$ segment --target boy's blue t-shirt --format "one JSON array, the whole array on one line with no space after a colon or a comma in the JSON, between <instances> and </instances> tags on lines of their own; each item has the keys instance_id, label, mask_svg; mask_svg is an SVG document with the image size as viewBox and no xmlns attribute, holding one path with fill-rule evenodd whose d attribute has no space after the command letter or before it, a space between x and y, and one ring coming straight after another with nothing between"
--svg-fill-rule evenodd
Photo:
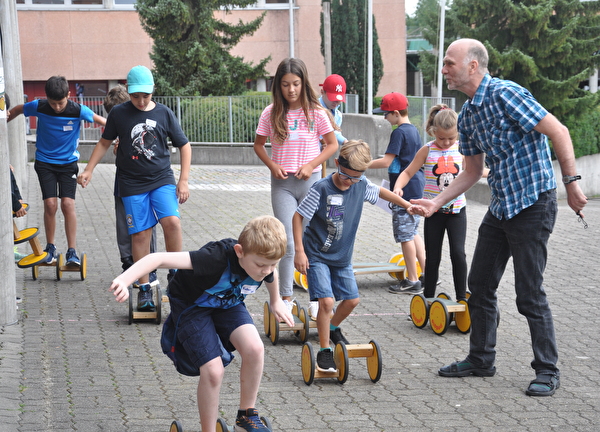
<instances>
[{"instance_id":1,"label":"boy's blue t-shirt","mask_svg":"<svg viewBox=\"0 0 600 432\"><path fill-rule=\"evenodd\" d=\"M298 207L297 212L308 221L303 237L303 244L307 257L332 266L343 267L351 264L354 243L363 208L363 203L367 201L374 205L379 197L379 187L373 184L365 177L345 191L338 189L333 182L333 174L319 180L312 186L307 195Z\"/></svg>"},{"instance_id":2,"label":"boy's blue t-shirt","mask_svg":"<svg viewBox=\"0 0 600 432\"><path fill-rule=\"evenodd\" d=\"M198 250L189 252L192 264L192 270L178 270L168 285L169 296L182 300L188 307L201 299L199 306L226 308L230 307L241 302L245 296L243 290L245 284L250 284L254 288L258 288L262 282L250 280L245 270L240 266L238 258L233 247L237 242L237 240L229 238L218 241L209 242ZM267 282L272 282L274 278L272 273L263 280ZM216 297L211 299L206 297Z\"/></svg>"},{"instance_id":3,"label":"boy's blue t-shirt","mask_svg":"<svg viewBox=\"0 0 600 432\"><path fill-rule=\"evenodd\" d=\"M396 155L394 159L388 168L388 173L390 184L390 190L393 190L396 181L399 176L410 164L421 147L421 139L417 128L413 125L408 123L401 124L392 132L388 146L385 153ZM422 198L425 181L423 170L418 170L403 189L403 198L407 200Z\"/></svg>"},{"instance_id":4,"label":"boy's blue t-shirt","mask_svg":"<svg viewBox=\"0 0 600 432\"><path fill-rule=\"evenodd\" d=\"M60 113L56 113L45 98L25 103L23 107L24 116L37 116L36 145L36 160L47 163L63 165L78 161L80 156L77 148L79 143L80 121L84 120L93 123L94 112L88 107L69 100L64 111Z\"/></svg>"}]
</instances>

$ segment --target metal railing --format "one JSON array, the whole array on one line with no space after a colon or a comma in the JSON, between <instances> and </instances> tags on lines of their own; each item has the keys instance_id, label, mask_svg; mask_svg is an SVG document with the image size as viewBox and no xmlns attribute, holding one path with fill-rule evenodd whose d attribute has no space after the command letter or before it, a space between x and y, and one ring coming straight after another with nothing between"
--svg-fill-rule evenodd
<instances>
[{"instance_id":1,"label":"metal railing","mask_svg":"<svg viewBox=\"0 0 600 432\"><path fill-rule=\"evenodd\" d=\"M247 145L254 142L256 128L260 115L266 106L271 103L271 95L227 96L195 97L167 96L153 96L154 100L167 106L174 112L190 142L197 143L227 143L233 145ZM412 121L419 129L425 141L424 126L429 108L438 103L439 99L430 97L409 97L409 115ZM103 106L104 96L79 96L71 99L89 107L97 114L103 116L107 115ZM80 139L85 140L99 140L102 128L92 123L82 122ZM343 113L357 113L359 104L358 95L349 95L341 108ZM442 98L442 102L455 109L455 102L453 98Z\"/></svg>"}]
</instances>

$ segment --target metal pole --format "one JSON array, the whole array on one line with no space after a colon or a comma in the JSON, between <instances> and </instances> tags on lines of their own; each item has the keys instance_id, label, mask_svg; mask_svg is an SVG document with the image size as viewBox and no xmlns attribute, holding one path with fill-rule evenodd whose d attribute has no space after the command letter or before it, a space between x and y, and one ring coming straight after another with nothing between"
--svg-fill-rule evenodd
<instances>
[{"instance_id":1,"label":"metal pole","mask_svg":"<svg viewBox=\"0 0 600 432\"><path fill-rule=\"evenodd\" d=\"M324 36L324 53L325 67L326 77L332 74L332 61L331 38L331 21L330 17L331 11L331 4L329 0L324 0L322 4L323 10Z\"/></svg>"},{"instance_id":2,"label":"metal pole","mask_svg":"<svg viewBox=\"0 0 600 432\"><path fill-rule=\"evenodd\" d=\"M289 53L290 51L289 57L292 58L295 56L294 49L294 23L293 4L293 0L289 0Z\"/></svg>"},{"instance_id":3,"label":"metal pole","mask_svg":"<svg viewBox=\"0 0 600 432\"><path fill-rule=\"evenodd\" d=\"M438 53L438 63L437 86L437 94L438 102L436 103L441 103L443 82L442 81L442 72L444 52L445 26L445 0L441 0L440 5L440 19L439 30Z\"/></svg>"},{"instance_id":4,"label":"metal pole","mask_svg":"<svg viewBox=\"0 0 600 432\"><path fill-rule=\"evenodd\" d=\"M373 7L372 0L368 0L368 38L367 42L368 56L367 62L368 60L367 77L368 81L367 92L367 114L372 115L373 97L373 30Z\"/></svg>"}]
</instances>

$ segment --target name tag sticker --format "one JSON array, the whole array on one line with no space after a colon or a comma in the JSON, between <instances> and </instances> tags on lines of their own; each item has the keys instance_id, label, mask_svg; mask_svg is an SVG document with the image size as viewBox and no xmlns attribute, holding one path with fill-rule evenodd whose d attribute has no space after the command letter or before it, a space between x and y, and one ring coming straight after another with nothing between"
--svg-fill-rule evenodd
<instances>
[{"instance_id":1,"label":"name tag sticker","mask_svg":"<svg viewBox=\"0 0 600 432\"><path fill-rule=\"evenodd\" d=\"M289 139L292 140L297 140L299 138L299 134L296 132L291 132L289 135Z\"/></svg>"},{"instance_id":2,"label":"name tag sticker","mask_svg":"<svg viewBox=\"0 0 600 432\"><path fill-rule=\"evenodd\" d=\"M241 293L245 295L251 294L255 293L258 287L255 285L242 285L241 289Z\"/></svg>"},{"instance_id":3,"label":"name tag sticker","mask_svg":"<svg viewBox=\"0 0 600 432\"><path fill-rule=\"evenodd\" d=\"M343 197L339 196L335 196L331 197L331 205L338 205L338 206L343 204Z\"/></svg>"},{"instance_id":4,"label":"name tag sticker","mask_svg":"<svg viewBox=\"0 0 600 432\"><path fill-rule=\"evenodd\" d=\"M146 119L146 124L151 127L154 128L156 125L157 124L155 120L150 119Z\"/></svg>"},{"instance_id":5,"label":"name tag sticker","mask_svg":"<svg viewBox=\"0 0 600 432\"><path fill-rule=\"evenodd\" d=\"M72 131L73 129L73 127L69 125L65 125L67 126L63 126L63 131Z\"/></svg>"}]
</instances>

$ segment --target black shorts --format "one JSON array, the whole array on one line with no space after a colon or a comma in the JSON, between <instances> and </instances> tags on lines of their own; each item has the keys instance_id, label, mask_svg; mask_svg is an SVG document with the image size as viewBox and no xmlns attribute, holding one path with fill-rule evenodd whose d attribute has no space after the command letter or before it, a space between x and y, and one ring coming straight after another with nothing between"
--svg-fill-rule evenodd
<instances>
[{"instance_id":1,"label":"black shorts","mask_svg":"<svg viewBox=\"0 0 600 432\"><path fill-rule=\"evenodd\" d=\"M58 197L63 198L70 198L75 199L77 184L77 177L79 170L77 161L63 165L59 164L52 164L35 160L34 166L40 185L43 199Z\"/></svg>"}]
</instances>

